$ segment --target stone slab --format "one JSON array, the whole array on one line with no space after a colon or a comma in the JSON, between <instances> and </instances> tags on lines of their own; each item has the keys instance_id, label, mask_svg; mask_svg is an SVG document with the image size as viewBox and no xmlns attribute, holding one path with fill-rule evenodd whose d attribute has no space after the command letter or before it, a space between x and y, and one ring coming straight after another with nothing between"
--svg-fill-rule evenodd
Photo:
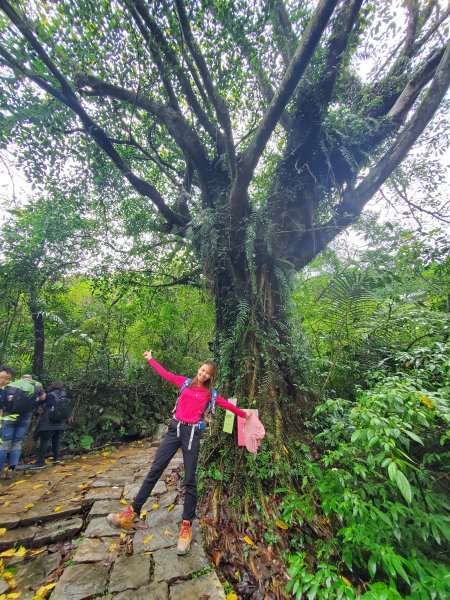
<instances>
[{"instance_id":1,"label":"stone slab","mask_svg":"<svg viewBox=\"0 0 450 600\"><path fill-rule=\"evenodd\" d=\"M114 596L114 600L169 600L169 588L167 582L154 582L149 585L144 586L136 590L131 591L131 590L120 593ZM186 598L183 600L195 600L190 598Z\"/></svg>"},{"instance_id":2,"label":"stone slab","mask_svg":"<svg viewBox=\"0 0 450 600\"><path fill-rule=\"evenodd\" d=\"M160 525L174 523L180 523L182 519L183 506L177 505L169 512L165 509L160 509L152 511L149 511L146 517L146 523L149 528L155 528Z\"/></svg>"},{"instance_id":3,"label":"stone slab","mask_svg":"<svg viewBox=\"0 0 450 600\"><path fill-rule=\"evenodd\" d=\"M123 487L129 478L129 475L124 476L120 477L119 475L115 476L116 475L111 475L111 477L106 477L96 480L91 483L91 488L106 487L115 487L113 486Z\"/></svg>"},{"instance_id":4,"label":"stone slab","mask_svg":"<svg viewBox=\"0 0 450 600\"><path fill-rule=\"evenodd\" d=\"M53 522L44 527L40 528L36 534L31 544L31 547L38 548L48 544L55 543L72 539L80 532L84 522L79 518L75 518L75 519Z\"/></svg>"},{"instance_id":5,"label":"stone slab","mask_svg":"<svg viewBox=\"0 0 450 600\"><path fill-rule=\"evenodd\" d=\"M139 588L149 583L150 579L150 572L152 564L150 556L131 555L133 556L119 556L114 563L110 576L108 587L108 592L121 592L128 589L134 589Z\"/></svg>"},{"instance_id":6,"label":"stone slab","mask_svg":"<svg viewBox=\"0 0 450 600\"><path fill-rule=\"evenodd\" d=\"M26 546L24 547L30 546L33 539L38 531L38 527L25 527L7 531L0 539L0 550L5 550L14 546L19 545Z\"/></svg>"},{"instance_id":7,"label":"stone slab","mask_svg":"<svg viewBox=\"0 0 450 600\"><path fill-rule=\"evenodd\" d=\"M91 489L85 496L85 502L89 503L99 500L107 500L120 499L122 495L123 489L116 486L117 487L103 487Z\"/></svg>"},{"instance_id":8,"label":"stone slab","mask_svg":"<svg viewBox=\"0 0 450 600\"><path fill-rule=\"evenodd\" d=\"M23 593L28 590L37 590L45 581L48 576L59 567L61 556L58 552L53 554L46 554L24 562L19 565L15 580L18 582L18 590Z\"/></svg>"},{"instance_id":9,"label":"stone slab","mask_svg":"<svg viewBox=\"0 0 450 600\"><path fill-rule=\"evenodd\" d=\"M74 564L98 562L106 560L110 557L110 550L113 544L118 544L120 539L119 536L115 542L112 538L101 539L103 538L84 538L75 553L73 558Z\"/></svg>"},{"instance_id":10,"label":"stone slab","mask_svg":"<svg viewBox=\"0 0 450 600\"><path fill-rule=\"evenodd\" d=\"M12 529L16 527L20 523L24 513L13 513L11 514L4 514L0 516L0 527L8 529Z\"/></svg>"},{"instance_id":11,"label":"stone slab","mask_svg":"<svg viewBox=\"0 0 450 600\"><path fill-rule=\"evenodd\" d=\"M96 517L106 516L107 514L112 513L122 512L127 506L121 504L118 500L101 500L95 502L92 506L88 516L89 520Z\"/></svg>"},{"instance_id":12,"label":"stone slab","mask_svg":"<svg viewBox=\"0 0 450 600\"><path fill-rule=\"evenodd\" d=\"M53 504L46 503L29 511L22 517L21 525L28 525L38 523L42 523L63 518L66 518L79 513L83 510L81 504L69 506L53 505ZM60 506L61 506L61 510L54 511Z\"/></svg>"},{"instance_id":13,"label":"stone slab","mask_svg":"<svg viewBox=\"0 0 450 600\"><path fill-rule=\"evenodd\" d=\"M175 504L176 500L178 496L178 491L174 491L172 492L167 492L161 496L160 497L158 501L159 505L161 509L167 509L171 504Z\"/></svg>"},{"instance_id":14,"label":"stone slab","mask_svg":"<svg viewBox=\"0 0 450 600\"><path fill-rule=\"evenodd\" d=\"M88 526L85 532L85 537L110 537L117 536L117 530L111 527L107 522L106 517L98 517L100 518L95 518L90 521Z\"/></svg>"},{"instance_id":15,"label":"stone slab","mask_svg":"<svg viewBox=\"0 0 450 600\"><path fill-rule=\"evenodd\" d=\"M53 591L51 596L51 600L83 600L98 595L102 595L106 589L108 577L109 567L98 564L81 564L70 566L66 568Z\"/></svg>"},{"instance_id":16,"label":"stone slab","mask_svg":"<svg viewBox=\"0 0 450 600\"><path fill-rule=\"evenodd\" d=\"M179 533L179 528L177 524L166 524L165 526L161 526L154 529L138 530L135 535L133 541L133 548L134 554L139 554L143 552L149 551L153 552L161 549L173 547L177 544ZM150 541L149 536L153 536ZM143 542L149 540L145 543Z\"/></svg>"},{"instance_id":17,"label":"stone slab","mask_svg":"<svg viewBox=\"0 0 450 600\"><path fill-rule=\"evenodd\" d=\"M124 487L123 497L127 500L131 500L136 497L137 494L141 486L141 483L135 483L131 484L127 483Z\"/></svg>"},{"instance_id":18,"label":"stone slab","mask_svg":"<svg viewBox=\"0 0 450 600\"><path fill-rule=\"evenodd\" d=\"M218 577L215 572L211 572L189 581L175 584L170 587L170 600L181 600L206 598L209 600L226 600L226 595Z\"/></svg>"},{"instance_id":19,"label":"stone slab","mask_svg":"<svg viewBox=\"0 0 450 600\"><path fill-rule=\"evenodd\" d=\"M200 570L209 565L203 546L193 543L188 554L184 556L178 556L175 549L163 549L156 552L152 555L155 563L154 572L154 577L156 581L163 581L174 582L180 579L186 579L192 574Z\"/></svg>"}]
</instances>

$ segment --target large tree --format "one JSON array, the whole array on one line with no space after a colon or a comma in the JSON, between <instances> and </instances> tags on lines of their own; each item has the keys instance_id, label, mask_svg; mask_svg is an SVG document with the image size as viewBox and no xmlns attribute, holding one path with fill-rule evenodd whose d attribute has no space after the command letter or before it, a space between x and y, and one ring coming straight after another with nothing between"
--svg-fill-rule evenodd
<instances>
[{"instance_id":1,"label":"large tree","mask_svg":"<svg viewBox=\"0 0 450 600\"><path fill-rule=\"evenodd\" d=\"M85 155L98 177L98 162L107 157L149 214L139 222L148 231L172 240L185 240L200 263L216 302L216 351L231 393L258 402L274 441L274 449L281 449L284 422L279 398L297 399L298 372L292 344L287 300L291 275L304 267L344 229L356 221L368 201L403 160L441 108L450 80L450 46L445 39L450 13L438 0L370 3L362 0L285 2L281 0L174 0L61 0L57 2L0 0L2 10L0 55L2 81L3 144L13 141L23 167L35 178L64 177L68 156L73 162ZM367 54L375 64L371 77L362 78L356 67ZM91 151L94 145L102 150L101 159Z\"/></svg>"}]
</instances>

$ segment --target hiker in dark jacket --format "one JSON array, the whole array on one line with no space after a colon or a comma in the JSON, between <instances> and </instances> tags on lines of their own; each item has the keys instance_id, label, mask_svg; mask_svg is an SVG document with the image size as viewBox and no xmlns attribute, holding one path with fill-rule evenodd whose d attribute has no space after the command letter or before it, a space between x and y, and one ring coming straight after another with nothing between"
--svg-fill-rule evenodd
<instances>
[{"instance_id":1,"label":"hiker in dark jacket","mask_svg":"<svg viewBox=\"0 0 450 600\"><path fill-rule=\"evenodd\" d=\"M66 428L67 424L67 420L55 421L51 419L51 414L58 399L65 396L64 383L60 380L55 380L51 385L50 390L47 394L45 400L37 403L43 407L43 411L39 419L35 432L35 438L40 437L40 443L37 462L29 467L31 469L40 469L44 468L48 445L51 440L53 459L53 464L59 464L59 456L62 433Z\"/></svg>"}]
</instances>

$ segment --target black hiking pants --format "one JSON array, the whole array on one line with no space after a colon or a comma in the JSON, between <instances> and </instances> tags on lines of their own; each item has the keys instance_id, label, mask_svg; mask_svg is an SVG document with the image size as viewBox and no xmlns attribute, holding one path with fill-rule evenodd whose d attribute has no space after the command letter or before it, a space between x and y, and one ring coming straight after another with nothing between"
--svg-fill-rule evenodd
<instances>
[{"instance_id":1,"label":"black hiking pants","mask_svg":"<svg viewBox=\"0 0 450 600\"><path fill-rule=\"evenodd\" d=\"M44 465L47 454L48 444L51 440L52 450L54 462L59 460L60 445L61 437L62 430L45 430L39 432L40 442L37 464L40 465Z\"/></svg>"},{"instance_id":2,"label":"black hiking pants","mask_svg":"<svg viewBox=\"0 0 450 600\"><path fill-rule=\"evenodd\" d=\"M192 523L195 516L197 501L197 493L196 470L200 446L201 432L196 426L192 435L192 425L180 424L174 418L170 424L168 430L159 447L150 470L143 482L132 504L135 512L139 514L143 505L149 497L154 487L172 458L181 446L185 472L184 482L185 488L185 497L182 520L188 520Z\"/></svg>"}]
</instances>

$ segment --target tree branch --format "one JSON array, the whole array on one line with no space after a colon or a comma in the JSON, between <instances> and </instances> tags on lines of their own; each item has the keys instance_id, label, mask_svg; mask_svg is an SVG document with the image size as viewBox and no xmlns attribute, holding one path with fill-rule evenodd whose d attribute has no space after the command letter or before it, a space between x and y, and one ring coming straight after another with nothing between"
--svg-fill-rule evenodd
<instances>
[{"instance_id":1,"label":"tree branch","mask_svg":"<svg viewBox=\"0 0 450 600\"><path fill-rule=\"evenodd\" d=\"M89 95L106 96L120 100L128 104L137 106L145 111L158 117L165 125L171 135L183 151L191 158L204 182L205 189L210 176L210 167L209 160L205 152L202 144L195 131L189 126L181 115L175 111L172 107L160 105L147 96L103 81L91 75L83 74L77 74L77 82L81 87L86 86L90 87L93 92L88 92Z\"/></svg>"},{"instance_id":2,"label":"tree branch","mask_svg":"<svg viewBox=\"0 0 450 600\"><path fill-rule=\"evenodd\" d=\"M401 132L393 145L389 148L378 162L356 188L349 187L344 191L342 203L336 207L336 216L331 219L327 223L316 230L315 243L314 247L298 244L298 255L291 258L296 266L304 266L326 246L340 231L356 221L365 205L402 161L430 121L447 92L450 84L450 44L449 42L437 70L433 80L422 102L409 122Z\"/></svg>"},{"instance_id":3,"label":"tree branch","mask_svg":"<svg viewBox=\"0 0 450 600\"><path fill-rule=\"evenodd\" d=\"M43 89L55 97L74 112L80 119L83 125L84 129L112 160L116 166L125 176L134 188L142 195L149 198L171 225L179 225L184 226L187 222L186 218L172 211L165 203L162 197L154 186L143 180L134 174L129 166L115 149L104 130L93 121L82 107L73 91L66 95L65 91L58 90L49 84L42 78L31 73L4 49L0 47L0 54L5 60L5 64L11 68L16 69L28 77ZM34 45L39 46L37 40L34 40ZM53 65L53 71L57 71L56 65Z\"/></svg>"},{"instance_id":4,"label":"tree branch","mask_svg":"<svg viewBox=\"0 0 450 600\"><path fill-rule=\"evenodd\" d=\"M241 204L241 200L245 195L255 169L268 141L296 87L307 67L315 49L324 31L339 0L320 0L318 6L305 31L289 66L272 101L268 107L247 149L243 154L238 168L238 172L231 193L230 200L233 212L239 216L245 209Z\"/></svg>"},{"instance_id":5,"label":"tree branch","mask_svg":"<svg viewBox=\"0 0 450 600\"><path fill-rule=\"evenodd\" d=\"M227 153L232 177L234 177L236 169L236 158L232 130L231 121L227 106L213 84L206 62L196 41L192 33L189 20L187 16L184 4L182 0L175 0L180 24L184 38L200 74L207 93L215 109L218 120L222 127L225 134Z\"/></svg>"},{"instance_id":6,"label":"tree branch","mask_svg":"<svg viewBox=\"0 0 450 600\"><path fill-rule=\"evenodd\" d=\"M155 43L147 37L151 48L156 45L156 51L162 53L165 57L180 85L187 101L203 127L215 143L225 145L222 133L212 124L198 101L187 77L185 71L179 63L176 55L167 42L159 26L150 15L142 0L130 0L130 3L141 18L150 32L154 37ZM143 30L140 29L143 34Z\"/></svg>"},{"instance_id":7,"label":"tree branch","mask_svg":"<svg viewBox=\"0 0 450 600\"><path fill-rule=\"evenodd\" d=\"M292 27L286 7L283 0L267 0L267 5L269 9L272 23L274 30L279 42L281 42L281 46L280 50L286 65L292 60L297 43L297 37L295 32Z\"/></svg>"}]
</instances>

